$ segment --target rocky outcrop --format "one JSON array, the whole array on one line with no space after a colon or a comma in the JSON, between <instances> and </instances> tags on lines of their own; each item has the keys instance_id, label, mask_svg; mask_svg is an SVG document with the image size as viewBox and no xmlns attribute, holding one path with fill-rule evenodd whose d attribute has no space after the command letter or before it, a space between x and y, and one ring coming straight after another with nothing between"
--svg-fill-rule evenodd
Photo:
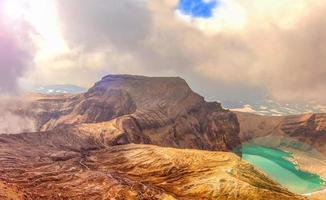
<instances>
[{"instance_id":1,"label":"rocky outcrop","mask_svg":"<svg viewBox=\"0 0 326 200\"><path fill-rule=\"evenodd\" d=\"M307 115L291 116L285 117L280 127L283 132L291 137L297 138L298 140L310 145L317 149L325 155L326 155L326 114L305 114Z\"/></svg>"},{"instance_id":2,"label":"rocky outcrop","mask_svg":"<svg viewBox=\"0 0 326 200\"><path fill-rule=\"evenodd\" d=\"M270 140L269 143L275 145L288 145L293 148L297 147L299 149L304 150L308 150L313 148L326 156L326 114L309 114L289 116L263 116L246 113L242 113L238 112L237 114L240 124L240 137L243 142L251 140L257 138L269 136L279 136L277 140Z\"/></svg>"},{"instance_id":3,"label":"rocky outcrop","mask_svg":"<svg viewBox=\"0 0 326 200\"><path fill-rule=\"evenodd\" d=\"M107 145L115 145L133 143L155 144L162 146L203 149L208 150L230 150L241 143L238 136L239 127L236 115L222 108L220 104L215 102L206 102L204 98L193 92L184 80L180 78L151 77L124 75L110 75L105 77L85 93L80 95L69 95L49 96L41 95L33 97L26 106L12 112L35 119L39 131L46 131L70 125L79 131L87 131L87 135L104 138L103 142Z\"/></svg>"},{"instance_id":4,"label":"rocky outcrop","mask_svg":"<svg viewBox=\"0 0 326 200\"><path fill-rule=\"evenodd\" d=\"M250 143L277 148L293 153L293 161L303 170L320 175L321 177L326 178L326 114L309 114L289 116L263 116L247 113L242 113L238 112L237 114L240 124L240 137L242 142Z\"/></svg>"},{"instance_id":5,"label":"rocky outcrop","mask_svg":"<svg viewBox=\"0 0 326 200\"><path fill-rule=\"evenodd\" d=\"M1 199L24 200L63 200L134 199L202 199L239 200L244 199L295 200L304 198L291 193L245 162L241 161L239 157L232 153L222 152L211 152L195 150L185 150L147 145L137 145L133 144L102 148L94 138L76 132L56 130L42 133L30 133L14 135L0 135L0 195Z\"/></svg>"}]
</instances>

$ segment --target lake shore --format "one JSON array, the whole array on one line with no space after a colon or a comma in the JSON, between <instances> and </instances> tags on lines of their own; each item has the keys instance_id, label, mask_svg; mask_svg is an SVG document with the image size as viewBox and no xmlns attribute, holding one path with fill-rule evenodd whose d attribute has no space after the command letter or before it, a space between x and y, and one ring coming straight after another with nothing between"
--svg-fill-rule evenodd
<instances>
[{"instance_id":1,"label":"lake shore","mask_svg":"<svg viewBox=\"0 0 326 200\"><path fill-rule=\"evenodd\" d=\"M308 199L315 200L326 200L326 189L323 190L314 192L305 194L302 195L310 198Z\"/></svg>"},{"instance_id":2,"label":"lake shore","mask_svg":"<svg viewBox=\"0 0 326 200\"><path fill-rule=\"evenodd\" d=\"M319 194L326 195L326 189L324 189L322 190L310 193L302 194L304 196L310 196Z\"/></svg>"},{"instance_id":3,"label":"lake shore","mask_svg":"<svg viewBox=\"0 0 326 200\"><path fill-rule=\"evenodd\" d=\"M321 154L301 151L291 148L281 148L282 150L287 152L291 152L291 153L293 157L289 160L295 164L296 164L299 169L305 171L319 175L322 178L326 181L326 157ZM326 190L326 186L325 184L325 188Z\"/></svg>"},{"instance_id":4,"label":"lake shore","mask_svg":"<svg viewBox=\"0 0 326 200\"><path fill-rule=\"evenodd\" d=\"M298 194L308 194L324 190L326 185L324 184L324 180L320 173L324 168L323 165L317 171L316 167L314 171L313 171L307 167L308 163L308 159L306 161L306 165L303 164L303 158L308 158L308 157L304 155L297 152L293 154L291 149L287 149L273 148L256 145L249 145L244 147L243 152L243 158L254 165L259 168L266 173L273 179L289 189L289 190ZM305 169L301 166L306 166ZM313 173L318 171L319 173Z\"/></svg>"}]
</instances>

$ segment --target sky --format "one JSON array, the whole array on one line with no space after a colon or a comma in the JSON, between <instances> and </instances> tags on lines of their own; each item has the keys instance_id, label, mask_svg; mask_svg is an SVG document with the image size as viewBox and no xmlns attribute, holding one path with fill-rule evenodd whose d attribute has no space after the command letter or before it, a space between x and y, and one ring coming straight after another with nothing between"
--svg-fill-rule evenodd
<instances>
[{"instance_id":1,"label":"sky","mask_svg":"<svg viewBox=\"0 0 326 200\"><path fill-rule=\"evenodd\" d=\"M209 99L218 100L223 98L233 100L247 100L261 98L265 96L284 102L298 101L315 102L319 104L326 104L326 45L326 20L323 15L326 11L326 1L322 0L195 0L84 0L0 0L0 93L15 93L27 87L52 84L73 84L89 87L103 76L113 73L141 74L151 76L179 76L185 78L194 90Z\"/></svg>"},{"instance_id":2,"label":"sky","mask_svg":"<svg viewBox=\"0 0 326 200\"><path fill-rule=\"evenodd\" d=\"M196 17L204 18L208 18L213 16L214 9L218 6L218 1L214 0L209 1L199 0L180 0L177 8L182 14L191 16Z\"/></svg>"}]
</instances>

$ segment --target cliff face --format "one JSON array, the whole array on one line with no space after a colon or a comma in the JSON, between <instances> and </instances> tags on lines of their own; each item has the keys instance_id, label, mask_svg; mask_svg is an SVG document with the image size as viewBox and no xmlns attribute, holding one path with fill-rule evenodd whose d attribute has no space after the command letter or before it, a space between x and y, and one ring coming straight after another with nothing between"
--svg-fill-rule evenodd
<instances>
[{"instance_id":1,"label":"cliff face","mask_svg":"<svg viewBox=\"0 0 326 200\"><path fill-rule=\"evenodd\" d=\"M310 145L311 145L317 149L325 155L326 155L326 114L307 114L305 115L295 116L291 116L285 117L280 127L283 132L291 137L297 138L298 140Z\"/></svg>"},{"instance_id":2,"label":"cliff face","mask_svg":"<svg viewBox=\"0 0 326 200\"><path fill-rule=\"evenodd\" d=\"M26 107L14 112L20 113L35 119L37 126L40 131L46 131L67 125L72 125L80 131L88 131L84 134L90 134L102 137L105 144L112 145L134 143L156 144L162 146L203 149L210 150L229 150L240 145L240 141L238 135L239 131L239 127L236 115L223 109L220 104L205 102L204 98L193 92L182 78L167 78L124 75L111 75L105 77L94 85L89 91L84 94L71 96L42 96L34 97Z\"/></svg>"},{"instance_id":3,"label":"cliff face","mask_svg":"<svg viewBox=\"0 0 326 200\"><path fill-rule=\"evenodd\" d=\"M242 142L248 142L260 145L273 147L282 149L293 153L293 159L299 166L303 170L314 173L326 178L326 114L309 114L290 116L273 117L269 116L262 116L246 113L241 113L237 113L240 125L240 137Z\"/></svg>"},{"instance_id":4,"label":"cliff face","mask_svg":"<svg viewBox=\"0 0 326 200\"><path fill-rule=\"evenodd\" d=\"M226 152L213 152L194 150L185 150L146 145L137 145L133 144L102 148L94 138L76 132L55 130L49 132L12 135L0 135L0 197L4 200L42 200L46 199L57 200L131 199L205 199L236 200L249 199L290 200L305 199L287 191L250 165L242 161L236 155Z\"/></svg>"},{"instance_id":5,"label":"cliff face","mask_svg":"<svg viewBox=\"0 0 326 200\"><path fill-rule=\"evenodd\" d=\"M253 139L261 137L270 136L280 136L280 138L289 139L293 139L293 141L289 141L289 145L295 147L295 145L303 150L309 150L310 148L314 148L326 156L326 114L309 114L289 116L272 117L268 116L261 116L252 114L244 113L237 113L238 118L240 123L240 137L243 142ZM270 142L270 144L279 145L283 142L283 143L287 141L275 140ZM294 140L299 142L296 144L294 144Z\"/></svg>"}]
</instances>

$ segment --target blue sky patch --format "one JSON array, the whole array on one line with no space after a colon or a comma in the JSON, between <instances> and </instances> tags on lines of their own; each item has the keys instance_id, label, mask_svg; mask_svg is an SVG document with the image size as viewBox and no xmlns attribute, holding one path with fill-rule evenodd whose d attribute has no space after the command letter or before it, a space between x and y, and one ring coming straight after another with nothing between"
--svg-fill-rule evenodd
<instances>
[{"instance_id":1,"label":"blue sky patch","mask_svg":"<svg viewBox=\"0 0 326 200\"><path fill-rule=\"evenodd\" d=\"M218 1L216 0L212 0L208 2L204 0L180 0L179 2L178 9L181 13L195 17L207 18L212 17L214 9L215 8L218 6Z\"/></svg>"}]
</instances>

